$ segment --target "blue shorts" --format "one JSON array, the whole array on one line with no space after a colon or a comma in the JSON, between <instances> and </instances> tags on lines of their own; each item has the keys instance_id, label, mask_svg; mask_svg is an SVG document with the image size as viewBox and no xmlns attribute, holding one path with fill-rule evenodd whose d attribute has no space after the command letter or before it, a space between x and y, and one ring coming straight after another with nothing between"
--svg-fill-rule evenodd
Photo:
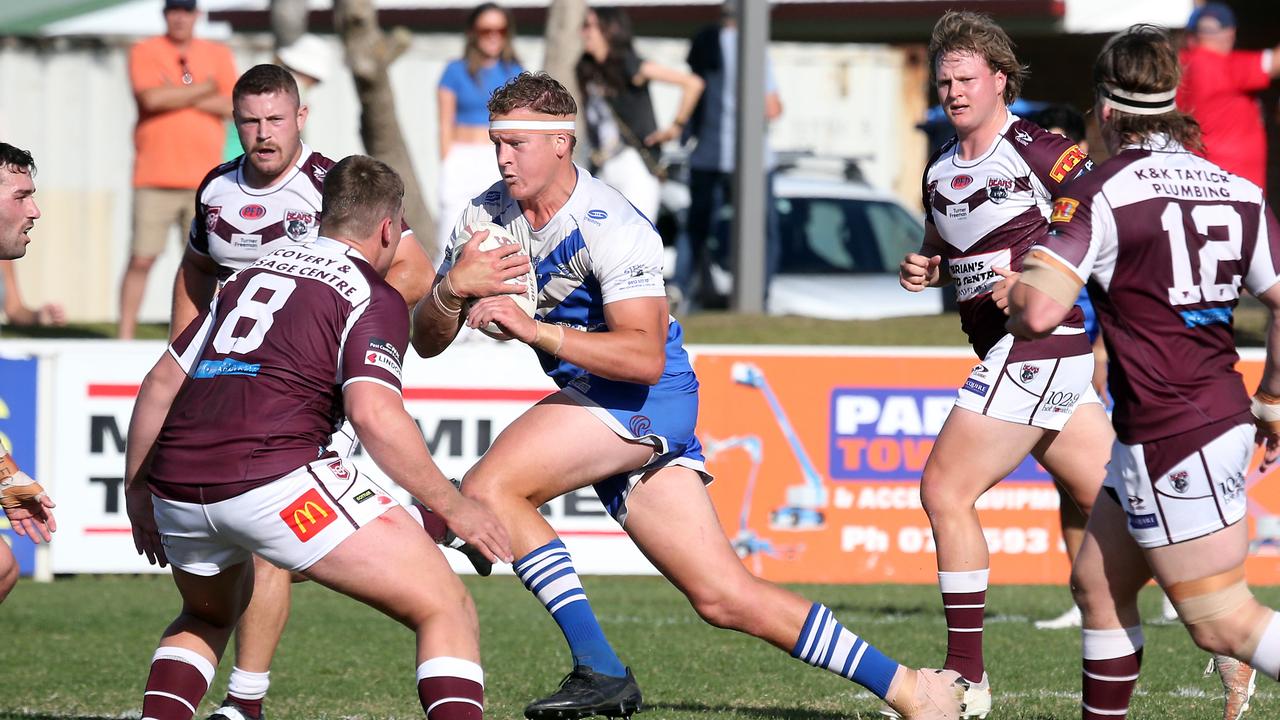
<instances>
[{"instance_id":1,"label":"blue shorts","mask_svg":"<svg viewBox=\"0 0 1280 720\"><path fill-rule=\"evenodd\" d=\"M642 467L604 479L593 486L605 508L620 524L625 525L627 496L639 481L650 472L669 466L687 467L697 472L708 485L714 479L706 470L702 446L695 433L698 410L698 384L693 374L686 372L662 380L655 386L608 380L590 375L581 375L560 391L564 397L586 409L622 438L652 445L655 456Z\"/></svg>"}]
</instances>

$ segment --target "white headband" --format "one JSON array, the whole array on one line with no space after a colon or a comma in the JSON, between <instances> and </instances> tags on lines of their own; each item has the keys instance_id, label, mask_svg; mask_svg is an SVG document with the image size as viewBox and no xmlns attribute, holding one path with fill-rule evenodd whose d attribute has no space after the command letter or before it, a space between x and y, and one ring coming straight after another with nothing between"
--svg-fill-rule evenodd
<instances>
[{"instance_id":1,"label":"white headband","mask_svg":"<svg viewBox=\"0 0 1280 720\"><path fill-rule=\"evenodd\" d=\"M575 132L576 124L573 120L565 121L559 121L524 119L516 120L491 120L489 124L489 131L536 131Z\"/></svg>"},{"instance_id":2,"label":"white headband","mask_svg":"<svg viewBox=\"0 0 1280 720\"><path fill-rule=\"evenodd\" d=\"M1175 98L1177 93L1176 89L1158 93L1131 93L1109 85L1102 85L1102 92L1105 104L1119 111L1137 115L1159 115L1176 110Z\"/></svg>"}]
</instances>

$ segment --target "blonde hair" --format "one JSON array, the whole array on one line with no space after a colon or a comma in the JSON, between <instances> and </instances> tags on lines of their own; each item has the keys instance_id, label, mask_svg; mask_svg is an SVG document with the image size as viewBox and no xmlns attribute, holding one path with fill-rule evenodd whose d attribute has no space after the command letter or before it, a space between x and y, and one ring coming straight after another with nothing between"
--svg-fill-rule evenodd
<instances>
[{"instance_id":1,"label":"blonde hair","mask_svg":"<svg viewBox=\"0 0 1280 720\"><path fill-rule=\"evenodd\" d=\"M1003 29L986 14L967 11L947 11L934 26L929 45L930 78L936 84L938 62L946 53L956 52L972 54L985 60L993 72L1002 72L1007 78L1002 100L1010 106L1018 97L1028 71L1027 67L1019 63L1013 50L1014 45Z\"/></svg>"}]
</instances>

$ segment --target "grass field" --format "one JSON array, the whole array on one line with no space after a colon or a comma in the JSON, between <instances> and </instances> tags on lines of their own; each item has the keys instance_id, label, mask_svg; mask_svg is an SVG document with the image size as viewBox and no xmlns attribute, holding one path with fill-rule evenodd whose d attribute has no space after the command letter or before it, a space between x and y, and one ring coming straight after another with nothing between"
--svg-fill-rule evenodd
<instances>
[{"instance_id":1,"label":"grass field","mask_svg":"<svg viewBox=\"0 0 1280 720\"><path fill-rule=\"evenodd\" d=\"M680 318L688 344L867 345L876 346L967 346L967 341L960 329L959 317L951 312L939 315L869 320L839 321L790 316L782 317L736 314L724 312L704 312ZM115 338L115 323L92 323L60 328L0 327L0 338ZM1241 347L1265 345L1266 311L1257 301L1245 297L1235 314L1236 341ZM138 337L142 339L166 339L168 329L165 325L148 324L138 327Z\"/></svg>"},{"instance_id":2,"label":"grass field","mask_svg":"<svg viewBox=\"0 0 1280 720\"><path fill-rule=\"evenodd\" d=\"M876 718L877 700L857 686L804 665L754 639L711 628L700 621L681 596L661 579L587 577L584 582L608 635L641 681L651 720L831 720ZM5 682L0 697L0 718L136 718L154 641L177 608L177 594L168 577L104 577L72 578L42 585L23 580L4 605L0 656ZM421 718L412 687L413 643L409 632L366 607L311 584L295 585L294 613L272 672L273 684L267 707L272 720L339 718ZM1078 718L1079 638L1077 631L1035 631L1029 620L1058 614L1068 600L1062 587L995 587L989 594L986 652L997 700L993 720L1042 720ZM520 718L524 703L554 688L569 662L561 636L543 610L513 577L467 578L481 615L489 718ZM795 589L832 607L844 623L905 663L938 665L944 651L945 631L935 588L918 586L804 586ZM1217 720L1221 715L1217 678L1200 678L1205 659L1178 625L1148 625L1143 677L1131 717ZM1263 679L1251 718L1280 718L1280 692ZM198 718L203 718L221 698L231 661L226 660ZM1158 617L1158 595L1148 590L1142 598L1145 615ZM1274 606L1280 599L1280 589L1259 589L1260 598Z\"/></svg>"}]
</instances>

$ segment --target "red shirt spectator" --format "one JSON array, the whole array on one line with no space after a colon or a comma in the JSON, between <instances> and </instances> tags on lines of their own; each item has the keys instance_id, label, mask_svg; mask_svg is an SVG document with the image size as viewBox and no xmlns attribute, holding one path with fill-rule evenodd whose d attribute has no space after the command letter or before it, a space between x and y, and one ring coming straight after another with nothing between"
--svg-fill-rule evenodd
<instances>
[{"instance_id":1,"label":"red shirt spectator","mask_svg":"<svg viewBox=\"0 0 1280 720\"><path fill-rule=\"evenodd\" d=\"M1280 64L1273 61L1273 51L1235 51L1236 21L1232 10L1223 3L1209 3L1194 12L1188 25L1187 43L1180 57L1183 75L1177 98L1179 108L1193 116L1202 126L1205 157L1222 168L1245 178L1266 189L1266 137L1257 94L1265 89L1280 71Z\"/></svg>"}]
</instances>

